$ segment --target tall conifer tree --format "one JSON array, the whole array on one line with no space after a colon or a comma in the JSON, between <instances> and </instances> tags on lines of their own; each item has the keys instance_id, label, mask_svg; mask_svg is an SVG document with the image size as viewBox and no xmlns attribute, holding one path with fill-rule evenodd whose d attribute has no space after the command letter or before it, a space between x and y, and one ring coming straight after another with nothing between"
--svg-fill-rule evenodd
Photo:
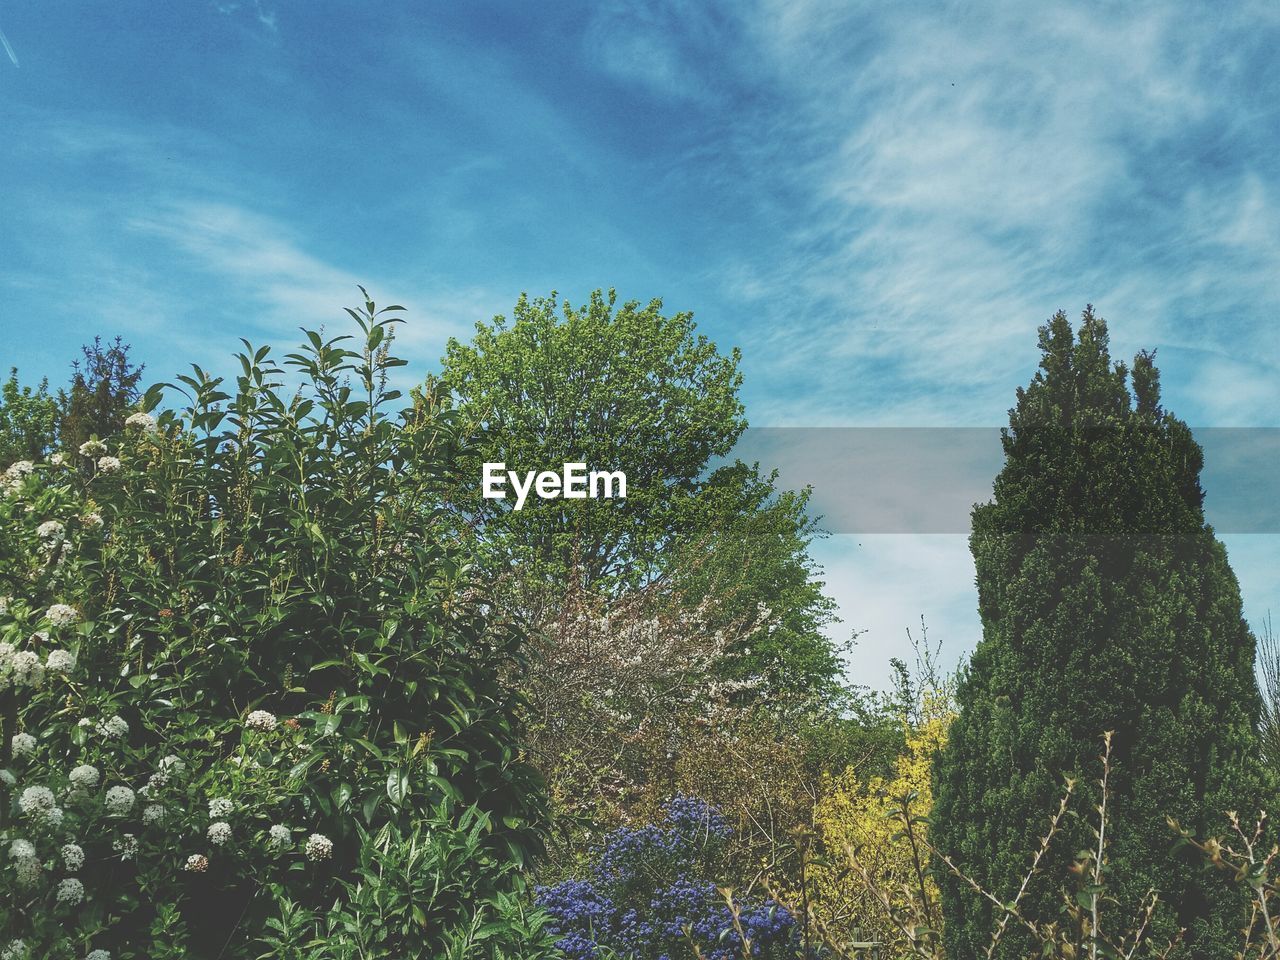
<instances>
[{"instance_id":1,"label":"tall conifer tree","mask_svg":"<svg viewBox=\"0 0 1280 960\"><path fill-rule=\"evenodd\" d=\"M1018 398L1002 437L1006 461L990 502L975 507L970 545L975 561L983 635L959 690L960 713L936 767L933 841L987 889L1007 903L1019 887L1069 774L1078 778L1076 810L1094 818L1102 732L1114 730L1107 835L1109 861L1104 922L1114 930L1138 918L1137 906L1150 887L1160 892L1157 927L1164 935L1186 927L1185 955L1207 960L1231 956L1228 945L1246 920L1238 896L1186 851L1177 852L1166 814L1202 833L1221 833L1226 811L1256 809L1263 796L1254 729L1260 705L1254 670L1255 640L1243 619L1238 584L1202 510L1202 452L1185 424L1162 409L1153 354L1139 353L1131 371L1110 359L1106 323L1087 308L1076 336L1062 311L1040 329L1041 368ZM993 925L992 907L940 868L948 956L963 960L983 956ZM1045 921L1058 917L1069 863L1090 841L1084 820L1072 820L1023 900L1024 912ZM1032 956L1015 923L1002 940L1001 958Z\"/></svg>"}]
</instances>

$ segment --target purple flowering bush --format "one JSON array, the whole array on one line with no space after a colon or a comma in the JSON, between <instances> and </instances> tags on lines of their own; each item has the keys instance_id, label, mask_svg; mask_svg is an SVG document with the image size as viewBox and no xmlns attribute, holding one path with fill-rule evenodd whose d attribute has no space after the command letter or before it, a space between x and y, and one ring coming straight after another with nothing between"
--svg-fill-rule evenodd
<instances>
[{"instance_id":1,"label":"purple flowering bush","mask_svg":"<svg viewBox=\"0 0 1280 960\"><path fill-rule=\"evenodd\" d=\"M610 833L594 853L587 878L570 880L538 889L538 904L553 917L549 927L558 937L558 946L570 960L600 960L617 956L638 960L674 960L693 956L695 944L706 960L734 960L744 957L743 938L735 928L734 918L714 879L730 829L717 809L693 797L677 796L664 807L664 819L658 824L620 828ZM735 902L739 924L751 946L751 957L778 959L795 955L796 921L788 911L770 900Z\"/></svg>"}]
</instances>

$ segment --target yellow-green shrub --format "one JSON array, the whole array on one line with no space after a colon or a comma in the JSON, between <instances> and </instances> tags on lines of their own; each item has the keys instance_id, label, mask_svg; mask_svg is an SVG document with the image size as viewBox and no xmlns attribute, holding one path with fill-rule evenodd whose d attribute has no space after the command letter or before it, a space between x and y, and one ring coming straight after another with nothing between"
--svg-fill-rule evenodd
<instances>
[{"instance_id":1,"label":"yellow-green shrub","mask_svg":"<svg viewBox=\"0 0 1280 960\"><path fill-rule=\"evenodd\" d=\"M860 929L864 937L901 947L901 934L890 922L886 909L872 889L882 891L896 905L905 907L909 901L937 903L937 889L925 873L929 857L919 842L928 831L923 822L933 803L930 783L932 759L945 742L952 714L948 697L926 693L918 719L905 719L905 749L895 762L893 776L865 778L855 765L827 779L814 811L815 856L807 878L807 898L816 918L837 936L851 938L854 930ZM903 811L916 821L914 842L904 829Z\"/></svg>"}]
</instances>

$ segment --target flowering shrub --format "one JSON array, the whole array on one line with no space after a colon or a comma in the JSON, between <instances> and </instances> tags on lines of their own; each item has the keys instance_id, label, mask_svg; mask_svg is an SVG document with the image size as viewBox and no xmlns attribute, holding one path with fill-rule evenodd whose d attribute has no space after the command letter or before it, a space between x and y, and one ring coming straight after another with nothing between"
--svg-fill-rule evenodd
<instances>
[{"instance_id":1,"label":"flowering shrub","mask_svg":"<svg viewBox=\"0 0 1280 960\"><path fill-rule=\"evenodd\" d=\"M944 744L953 713L946 693L924 691L919 717L907 721L905 750L897 759L892 778L873 776L867 781L854 766L828 780L813 813L820 859L807 870L808 896L811 907L826 929L850 937L852 929L888 944L894 955L906 955L907 947L891 917L892 910L904 911L909 899L918 899L927 912L936 910L938 896L936 884L930 875L930 858L922 843L927 841L927 818L932 807L931 774L933 759ZM848 858L867 876L862 882L849 874ZM871 890L888 891L892 902L886 907ZM909 816L916 830L903 831L902 816ZM800 895L788 889L785 899L793 903Z\"/></svg>"},{"instance_id":2,"label":"flowering shrub","mask_svg":"<svg viewBox=\"0 0 1280 960\"><path fill-rule=\"evenodd\" d=\"M535 625L530 641L535 653L524 681L532 709L528 733L528 750L547 780L560 820L617 825L624 810L639 816L653 815L670 792L671 768L685 741L744 712L730 702L740 685L723 682L716 677L730 645L751 638L767 615L765 610L725 631L709 627L710 601L692 609L680 595L657 585L605 599L580 589L570 589L550 621ZM647 799L648 809L635 814L634 805Z\"/></svg>"},{"instance_id":3,"label":"flowering shrub","mask_svg":"<svg viewBox=\"0 0 1280 960\"><path fill-rule=\"evenodd\" d=\"M559 936L558 946L570 960L594 960L616 954L640 960L670 960L697 955L709 960L727 960L744 956L744 940L750 944L750 957L794 957L795 922L788 912L770 901L751 903L734 900L732 910L710 877L730 830L719 811L696 799L679 795L667 804L663 823L616 829L597 850L587 879L572 879L538 890L538 902L552 915L551 929Z\"/></svg>"},{"instance_id":4,"label":"flowering shrub","mask_svg":"<svg viewBox=\"0 0 1280 960\"><path fill-rule=\"evenodd\" d=\"M734 617L735 597L710 596L697 603L669 583L661 582L606 598L572 587L552 608L553 617L530 630L531 664L520 680L530 704L526 741L528 753L548 782L557 827L538 873L549 884L578 873L588 850L623 823L661 819L665 801L681 791L714 803L733 828L726 853L738 872L756 873L764 862L781 869L790 841L790 827L808 822L812 793L804 787L817 779L808 764L795 705L773 697L760 676L750 679L731 663L778 626L772 610L754 606Z\"/></svg>"},{"instance_id":5,"label":"flowering shrub","mask_svg":"<svg viewBox=\"0 0 1280 960\"><path fill-rule=\"evenodd\" d=\"M91 438L44 461L12 464L0 484L0 954L56 960L203 957L397 958L538 955L548 941L516 902L522 868L539 845L544 814L538 782L515 751L517 699L499 679L519 655L520 634L488 620L486 600L439 522L437 508L464 440L436 396L416 393L403 411L388 412L399 393L387 388L391 320L366 301L355 351L315 333L278 369L265 348L239 356L242 372L229 387L199 369L178 379L189 404L181 413L156 413L161 393L153 388L118 437ZM302 381L285 390L286 371Z\"/></svg>"}]
</instances>

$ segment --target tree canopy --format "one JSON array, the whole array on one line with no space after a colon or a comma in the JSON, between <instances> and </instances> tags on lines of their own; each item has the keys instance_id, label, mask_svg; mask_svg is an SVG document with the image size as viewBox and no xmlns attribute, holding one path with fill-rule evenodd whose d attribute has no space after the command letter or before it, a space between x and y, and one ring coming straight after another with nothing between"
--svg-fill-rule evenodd
<instances>
[{"instance_id":1,"label":"tree canopy","mask_svg":"<svg viewBox=\"0 0 1280 960\"><path fill-rule=\"evenodd\" d=\"M834 619L834 604L824 594L808 546L819 532L808 512L808 491L777 491L774 476L728 458L746 425L739 393L739 350L724 352L697 331L691 313L664 314L662 301L618 303L615 293L596 291L585 305L521 296L511 317L478 324L471 343L448 342L442 378L461 414L482 431L460 502L495 575L516 570L517 605L537 620L557 611L567 583L614 594L664 580L679 590L690 607L715 594L725 611L713 628L748 611L767 609L774 623L749 650L740 650L734 670L768 675L775 688L830 692L840 671L839 657L822 630ZM584 462L591 468L625 470L628 486L626 500L530 500L517 512L508 500L483 500L475 493L483 462L501 462L518 471L554 468L565 462Z\"/></svg>"}]
</instances>

